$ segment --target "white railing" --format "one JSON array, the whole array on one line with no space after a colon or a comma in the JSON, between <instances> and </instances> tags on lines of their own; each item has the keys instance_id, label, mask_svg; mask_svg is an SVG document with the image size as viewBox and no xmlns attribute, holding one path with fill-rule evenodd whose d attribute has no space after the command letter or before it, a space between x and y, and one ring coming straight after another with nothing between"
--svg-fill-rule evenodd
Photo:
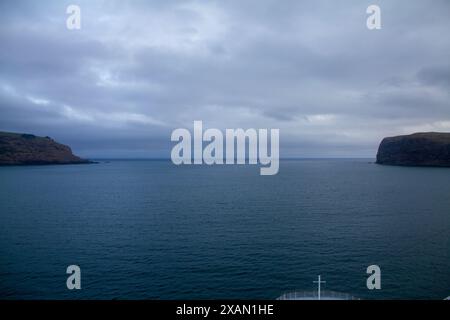
<instances>
[{"instance_id":1,"label":"white railing","mask_svg":"<svg viewBox=\"0 0 450 320\"><path fill-rule=\"evenodd\" d=\"M318 300L318 291L293 291L285 293L277 298L277 300ZM361 300L349 294L326 290L321 292L321 300Z\"/></svg>"}]
</instances>

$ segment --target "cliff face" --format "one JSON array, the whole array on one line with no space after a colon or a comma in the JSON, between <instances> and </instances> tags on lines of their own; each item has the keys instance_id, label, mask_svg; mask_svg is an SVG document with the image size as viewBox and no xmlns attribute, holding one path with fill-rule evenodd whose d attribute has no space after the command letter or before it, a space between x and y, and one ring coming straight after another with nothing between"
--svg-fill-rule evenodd
<instances>
[{"instance_id":1,"label":"cliff face","mask_svg":"<svg viewBox=\"0 0 450 320\"><path fill-rule=\"evenodd\" d=\"M72 154L70 147L58 143L48 137L39 137L28 134L23 134L0 132L0 165L13 165L58 164L73 164L92 163L89 161L78 157Z\"/></svg>"},{"instance_id":2,"label":"cliff face","mask_svg":"<svg viewBox=\"0 0 450 320\"><path fill-rule=\"evenodd\" d=\"M450 133L440 133L431 132L427 133L417 133L410 135L391 137L383 139L379 147L377 155L377 163L389 165L414 166L431 166L450 167Z\"/></svg>"}]
</instances>

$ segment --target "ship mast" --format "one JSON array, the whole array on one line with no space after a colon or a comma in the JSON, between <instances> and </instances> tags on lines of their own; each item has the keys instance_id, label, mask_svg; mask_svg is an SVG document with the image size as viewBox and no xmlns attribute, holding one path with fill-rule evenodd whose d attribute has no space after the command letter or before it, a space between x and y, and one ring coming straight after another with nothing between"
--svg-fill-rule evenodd
<instances>
[{"instance_id":1,"label":"ship mast","mask_svg":"<svg viewBox=\"0 0 450 320\"><path fill-rule=\"evenodd\" d=\"M313 281L313 283L317 283L318 285L318 300L321 300L321 285L322 283L326 283L326 281L321 281L321 275L318 276L318 281Z\"/></svg>"}]
</instances>

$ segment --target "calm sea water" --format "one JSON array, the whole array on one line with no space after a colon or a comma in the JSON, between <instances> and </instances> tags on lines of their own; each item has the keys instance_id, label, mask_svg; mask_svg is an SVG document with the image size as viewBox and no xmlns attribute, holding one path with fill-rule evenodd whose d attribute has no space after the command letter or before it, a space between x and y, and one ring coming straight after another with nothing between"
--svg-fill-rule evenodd
<instances>
[{"instance_id":1,"label":"calm sea water","mask_svg":"<svg viewBox=\"0 0 450 320\"><path fill-rule=\"evenodd\" d=\"M279 175L273 176L260 176L258 166L175 166L168 161L114 161L93 165L6 167L0 168L0 298L5 299L92 299L182 299L245 298L272 299L289 290L315 290L313 282L319 273L326 282L325 289L349 293L364 299L397 298L442 299L450 295L450 169L389 167L372 164L370 160L286 160L281 162ZM366 288L366 267L372 264L380 265L382 274L382 290L370 291ZM80 265L82 275L82 290L66 290L66 267L72 264Z\"/></svg>"}]
</instances>

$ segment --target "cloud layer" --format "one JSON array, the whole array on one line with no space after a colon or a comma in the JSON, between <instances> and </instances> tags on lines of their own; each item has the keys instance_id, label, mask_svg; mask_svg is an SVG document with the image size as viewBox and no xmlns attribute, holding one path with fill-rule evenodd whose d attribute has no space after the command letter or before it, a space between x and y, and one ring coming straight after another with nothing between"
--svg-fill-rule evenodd
<instances>
[{"instance_id":1,"label":"cloud layer","mask_svg":"<svg viewBox=\"0 0 450 320\"><path fill-rule=\"evenodd\" d=\"M425 1L377 1L382 13L382 30L371 31L366 28L366 9L373 1L352 0L340 1L257 0L103 1L76 1L81 8L81 30L66 30L66 7L73 2L57 1L1 1L0 6L0 130L27 132L53 137L72 146L78 154L90 157L169 157L171 147L170 132L177 127L192 127L194 120L202 120L205 126L221 128L280 128L281 157L374 156L380 139L384 136L422 131L450 131L450 39L447 35L450 28L450 4L447 0Z\"/></svg>"}]
</instances>

